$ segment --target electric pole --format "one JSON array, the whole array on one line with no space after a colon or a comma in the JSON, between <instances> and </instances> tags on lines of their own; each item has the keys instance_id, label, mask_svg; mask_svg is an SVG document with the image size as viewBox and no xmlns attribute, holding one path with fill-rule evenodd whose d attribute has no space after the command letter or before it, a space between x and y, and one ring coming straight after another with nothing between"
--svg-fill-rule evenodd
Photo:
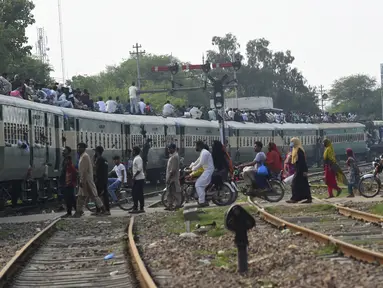
<instances>
[{"instance_id":1,"label":"electric pole","mask_svg":"<svg viewBox=\"0 0 383 288\"><path fill-rule=\"evenodd\" d=\"M145 50L141 51L138 50L143 47L137 43L134 46L133 44L133 49L135 49L135 51L129 51L130 55L134 55L136 56L137 68L137 86L139 91L141 87L140 78L141 80L140 73L140 66L139 62L140 56L146 53Z\"/></svg>"}]
</instances>

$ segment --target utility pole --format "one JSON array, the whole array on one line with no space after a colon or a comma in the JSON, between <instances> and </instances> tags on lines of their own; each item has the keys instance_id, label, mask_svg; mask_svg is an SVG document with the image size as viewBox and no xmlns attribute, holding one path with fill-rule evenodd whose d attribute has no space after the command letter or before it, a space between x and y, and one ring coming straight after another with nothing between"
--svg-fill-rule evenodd
<instances>
[{"instance_id":1,"label":"utility pole","mask_svg":"<svg viewBox=\"0 0 383 288\"><path fill-rule=\"evenodd\" d=\"M66 81L65 66L64 55L63 38L62 19L61 4L61 0L58 0L58 6L59 30L60 39L61 57L62 75L63 81L64 86Z\"/></svg>"},{"instance_id":2,"label":"utility pole","mask_svg":"<svg viewBox=\"0 0 383 288\"><path fill-rule=\"evenodd\" d=\"M145 50L141 51L138 50L143 47L137 43L134 46L133 44L133 49L135 49L135 51L130 51L129 53L136 56L137 68L137 86L139 91L141 87L141 86L140 79L141 81L140 72L140 67L139 60L140 56L146 53Z\"/></svg>"}]
</instances>

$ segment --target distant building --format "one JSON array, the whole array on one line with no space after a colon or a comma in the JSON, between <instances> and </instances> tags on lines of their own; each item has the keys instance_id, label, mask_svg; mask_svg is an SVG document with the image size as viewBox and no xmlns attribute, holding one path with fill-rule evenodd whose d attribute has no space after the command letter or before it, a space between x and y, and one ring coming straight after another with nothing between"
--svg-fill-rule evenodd
<instances>
[{"instance_id":1,"label":"distant building","mask_svg":"<svg viewBox=\"0 0 383 288\"><path fill-rule=\"evenodd\" d=\"M265 97L261 96L259 97L254 97L232 98L226 98L225 101L225 109L228 108L237 108L241 110L250 110L269 109L273 109L273 99L270 97ZM210 100L210 108L214 108L214 99Z\"/></svg>"}]
</instances>

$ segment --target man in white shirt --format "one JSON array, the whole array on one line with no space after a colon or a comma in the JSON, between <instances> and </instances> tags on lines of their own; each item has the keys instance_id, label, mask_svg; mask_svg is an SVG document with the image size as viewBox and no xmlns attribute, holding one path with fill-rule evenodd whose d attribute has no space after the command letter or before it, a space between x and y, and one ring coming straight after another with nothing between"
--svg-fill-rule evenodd
<instances>
[{"instance_id":1,"label":"man in white shirt","mask_svg":"<svg viewBox=\"0 0 383 288\"><path fill-rule=\"evenodd\" d=\"M144 102L144 100L145 99L141 98L139 104L138 102L140 112L143 116L145 114L145 110L144 112L146 105Z\"/></svg>"},{"instance_id":2,"label":"man in white shirt","mask_svg":"<svg viewBox=\"0 0 383 288\"><path fill-rule=\"evenodd\" d=\"M99 112L106 112L106 106L105 102L104 102L102 97L99 97L97 102L95 103L97 103Z\"/></svg>"},{"instance_id":3,"label":"man in white shirt","mask_svg":"<svg viewBox=\"0 0 383 288\"><path fill-rule=\"evenodd\" d=\"M117 102L110 96L107 102L106 103L106 111L109 113L115 113L117 108Z\"/></svg>"},{"instance_id":4,"label":"man in white shirt","mask_svg":"<svg viewBox=\"0 0 383 288\"><path fill-rule=\"evenodd\" d=\"M214 110L212 109L211 108L208 112L209 118L209 120L214 121L216 120L216 114Z\"/></svg>"},{"instance_id":5,"label":"man in white shirt","mask_svg":"<svg viewBox=\"0 0 383 288\"><path fill-rule=\"evenodd\" d=\"M167 101L163 107L163 116L166 117L172 116L174 113L174 107L171 103L170 105L170 101Z\"/></svg>"},{"instance_id":6,"label":"man in white shirt","mask_svg":"<svg viewBox=\"0 0 383 288\"><path fill-rule=\"evenodd\" d=\"M200 109L198 107L194 106L190 109L190 114L193 119L200 119L202 115L202 113Z\"/></svg>"},{"instance_id":7,"label":"man in white shirt","mask_svg":"<svg viewBox=\"0 0 383 288\"><path fill-rule=\"evenodd\" d=\"M110 173L115 172L117 176L117 178L108 178L108 191L113 201L116 202L118 201L117 197L115 193L121 186L123 183L127 183L127 173L125 167L121 162L119 156L113 156L113 161L115 165L114 167Z\"/></svg>"},{"instance_id":8,"label":"man in white shirt","mask_svg":"<svg viewBox=\"0 0 383 288\"><path fill-rule=\"evenodd\" d=\"M132 84L129 88L130 107L130 109L131 114L138 114L138 103L137 92L138 90L136 86L135 87L135 82L132 82Z\"/></svg>"},{"instance_id":9,"label":"man in white shirt","mask_svg":"<svg viewBox=\"0 0 383 288\"><path fill-rule=\"evenodd\" d=\"M143 192L144 188L145 178L143 166L143 161L140 155L141 150L138 146L134 146L136 147L133 147L133 158L134 156L133 163L132 171L133 173L133 185L132 190L133 204L134 202L133 209L129 213L135 214L140 213L144 213L144 196ZM140 205L140 209L138 209L138 202Z\"/></svg>"},{"instance_id":10,"label":"man in white shirt","mask_svg":"<svg viewBox=\"0 0 383 288\"><path fill-rule=\"evenodd\" d=\"M206 187L210 184L213 172L214 172L214 165L211 153L203 147L206 145L201 141L197 141L196 146L196 152L200 152L200 156L198 160L192 165L192 171L196 171L202 167L205 171L200 175L195 184L196 191L199 197L198 203L200 207L205 207L209 205L209 203L205 202L205 191Z\"/></svg>"}]
</instances>

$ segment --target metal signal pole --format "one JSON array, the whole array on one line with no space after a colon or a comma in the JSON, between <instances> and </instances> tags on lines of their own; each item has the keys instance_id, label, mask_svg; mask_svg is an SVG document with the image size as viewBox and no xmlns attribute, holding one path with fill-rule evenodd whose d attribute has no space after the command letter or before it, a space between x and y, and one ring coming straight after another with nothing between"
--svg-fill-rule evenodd
<instances>
[{"instance_id":1,"label":"metal signal pole","mask_svg":"<svg viewBox=\"0 0 383 288\"><path fill-rule=\"evenodd\" d=\"M139 91L141 87L141 86L140 79L141 81L140 72L140 65L139 60L140 62L140 56L146 53L145 50L141 51L138 50L143 47L137 43L134 46L133 44L133 49L135 49L135 51L129 52L131 55L136 55L137 69L137 86Z\"/></svg>"}]
</instances>

